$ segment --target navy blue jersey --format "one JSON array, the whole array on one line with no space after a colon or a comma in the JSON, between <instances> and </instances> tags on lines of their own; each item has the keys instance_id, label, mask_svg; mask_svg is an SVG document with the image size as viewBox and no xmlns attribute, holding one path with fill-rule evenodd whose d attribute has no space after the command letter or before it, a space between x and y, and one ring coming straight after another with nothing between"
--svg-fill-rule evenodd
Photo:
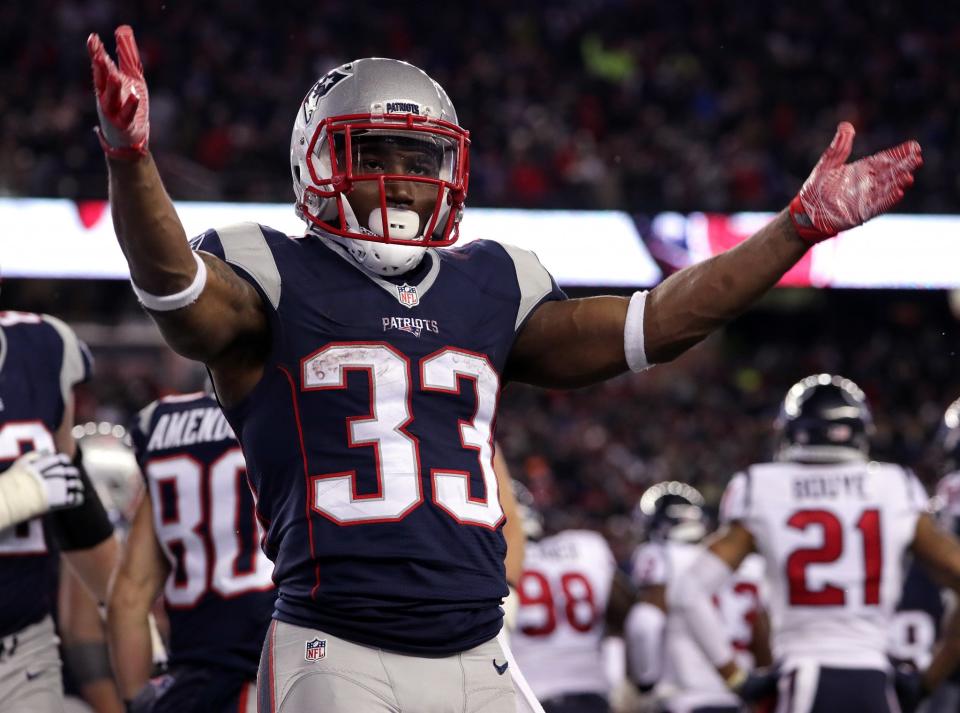
<instances>
[{"instance_id":1,"label":"navy blue jersey","mask_svg":"<svg viewBox=\"0 0 960 713\"><path fill-rule=\"evenodd\" d=\"M73 386L89 377L91 364L88 352L69 327L50 316L19 312L0 312L0 472L5 471L20 455L33 450L56 451L54 436L63 421L66 402L70 399ZM42 519L38 517L0 532L0 636L6 636L40 620L51 612L52 602L47 593L55 571L56 561L48 546Z\"/></svg>"},{"instance_id":2,"label":"navy blue jersey","mask_svg":"<svg viewBox=\"0 0 960 713\"><path fill-rule=\"evenodd\" d=\"M164 602L170 625L170 665L211 665L256 675L260 652L273 607L275 590L271 577L273 566L259 547L263 532L257 522L242 452L216 401L209 395L200 393L164 398L145 407L131 431L137 459L144 475L152 507L155 536L171 567L164 589Z\"/></svg>"},{"instance_id":3,"label":"navy blue jersey","mask_svg":"<svg viewBox=\"0 0 960 713\"><path fill-rule=\"evenodd\" d=\"M493 429L503 370L518 330L540 302L565 297L533 253L483 240L456 249L428 250L420 267L394 282L365 271L337 244L316 236L292 238L255 224L243 224L202 235L193 246L224 259L259 291L271 320L272 344L262 378L247 398L226 413L242 442L261 517L268 524L266 548L275 565L279 594L275 617L286 622L320 629L355 642L402 652L442 654L465 650L495 636L502 624L501 599L505 594L503 519L493 467Z\"/></svg>"},{"instance_id":4,"label":"navy blue jersey","mask_svg":"<svg viewBox=\"0 0 960 713\"><path fill-rule=\"evenodd\" d=\"M934 646L939 637L941 625L945 610L940 588L929 576L921 565L914 561L910 565L904 582L902 594L889 629L889 654L894 660L911 662L922 670L928 666L932 657Z\"/></svg>"}]
</instances>

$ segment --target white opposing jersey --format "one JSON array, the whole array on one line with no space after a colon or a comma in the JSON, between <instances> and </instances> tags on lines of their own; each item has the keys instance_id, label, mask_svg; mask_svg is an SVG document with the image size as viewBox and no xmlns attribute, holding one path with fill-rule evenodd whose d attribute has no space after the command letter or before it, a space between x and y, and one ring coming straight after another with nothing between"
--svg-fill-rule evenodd
<instances>
[{"instance_id":1,"label":"white opposing jersey","mask_svg":"<svg viewBox=\"0 0 960 713\"><path fill-rule=\"evenodd\" d=\"M686 619L682 616L667 612L664 634L662 670L656 689L657 696L672 710L680 711L707 706L735 706L739 703L704 654L690 632ZM748 670L755 665L750 649L753 635L753 622L762 606L764 565L760 556L749 556L716 595L714 599L741 667ZM667 592L677 587L687 570L703 549L700 545L668 541L641 545L634 554L632 572L634 583L639 587L663 586Z\"/></svg>"},{"instance_id":2,"label":"white opposing jersey","mask_svg":"<svg viewBox=\"0 0 960 713\"><path fill-rule=\"evenodd\" d=\"M904 553L913 540L918 516L925 506L926 494L914 475L898 465L864 461L833 464L768 463L756 465L732 478L720 506L723 521L739 521L752 533L758 552L765 558L770 589L770 612L774 655L777 660L808 658L828 667L886 668L887 630L902 590Z\"/></svg>"},{"instance_id":3,"label":"white opposing jersey","mask_svg":"<svg viewBox=\"0 0 960 713\"><path fill-rule=\"evenodd\" d=\"M566 694L585 693L609 694L609 684L601 651L606 610L616 566L614 557L606 541L599 533L585 530L568 530L535 542L527 541L523 572L517 587L520 603L516 629L511 635L510 642L519 667L540 701Z\"/></svg>"}]
</instances>

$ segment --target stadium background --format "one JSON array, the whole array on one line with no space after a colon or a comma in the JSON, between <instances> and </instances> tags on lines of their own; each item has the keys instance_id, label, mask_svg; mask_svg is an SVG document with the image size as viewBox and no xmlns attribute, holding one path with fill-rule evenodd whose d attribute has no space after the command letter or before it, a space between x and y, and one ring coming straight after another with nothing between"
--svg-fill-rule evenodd
<instances>
[{"instance_id":1,"label":"stadium background","mask_svg":"<svg viewBox=\"0 0 960 713\"><path fill-rule=\"evenodd\" d=\"M292 201L287 156L292 113L306 89L327 68L362 55L394 56L418 64L447 88L473 138L469 206L534 208L614 208L641 215L664 211L776 210L793 196L840 119L858 126L857 156L913 136L924 146L925 165L900 210L915 213L957 213L960 79L953 70L960 45L960 6L933 2L848 4L827 0L787 3L677 0L489 0L483 3L395 2L288 2L271 6L251 0L198 3L38 0L0 5L0 196L103 199L107 188L103 159L93 134L95 115L84 42L90 30L108 37L116 24L129 21L137 32L151 89L152 147L170 192L177 200ZM668 477L692 482L713 501L736 469L770 454L770 426L783 393L797 378L826 369L857 380L871 398L877 422L876 455L913 465L929 485L939 473L934 437L944 408L960 394L955 316L945 291L780 289L722 333L673 364L590 389L555 393L510 386L504 394L498 433L515 474L527 481L541 505L573 522L605 529L626 556L626 516L646 485ZM92 346L98 361L96 379L81 392L77 419L123 421L160 393L197 386L199 371L166 351L124 282L6 280L0 298L0 308L50 312L69 321ZM584 235L578 250L591 251L591 236Z\"/></svg>"}]
</instances>

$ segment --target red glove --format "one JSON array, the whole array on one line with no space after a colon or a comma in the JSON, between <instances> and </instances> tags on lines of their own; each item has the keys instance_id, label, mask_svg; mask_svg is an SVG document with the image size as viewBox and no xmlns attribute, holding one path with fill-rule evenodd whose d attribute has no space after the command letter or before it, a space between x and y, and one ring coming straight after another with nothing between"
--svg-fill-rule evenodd
<instances>
[{"instance_id":1,"label":"red glove","mask_svg":"<svg viewBox=\"0 0 960 713\"><path fill-rule=\"evenodd\" d=\"M844 164L850 154L855 133L853 126L847 122L841 122L831 144L822 155L798 194L790 203L789 210L794 226L801 237L811 245L834 236L839 232L855 227L890 209L903 197L905 188L913 184L913 172L922 165L921 146L915 141L909 141L859 160L851 164Z\"/></svg>"},{"instance_id":2,"label":"red glove","mask_svg":"<svg viewBox=\"0 0 960 713\"><path fill-rule=\"evenodd\" d=\"M108 156L121 159L134 160L146 154L149 135L149 100L142 65L132 29L129 25L122 25L115 30L119 69L107 53L97 33L90 34L86 43L92 66L95 92L100 125L96 131L102 147Z\"/></svg>"}]
</instances>

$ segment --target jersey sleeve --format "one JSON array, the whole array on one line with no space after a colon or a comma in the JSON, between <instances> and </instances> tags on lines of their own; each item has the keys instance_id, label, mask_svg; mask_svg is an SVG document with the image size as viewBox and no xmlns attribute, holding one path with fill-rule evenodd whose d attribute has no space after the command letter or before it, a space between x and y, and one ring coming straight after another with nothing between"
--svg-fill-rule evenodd
<instances>
[{"instance_id":1,"label":"jersey sleeve","mask_svg":"<svg viewBox=\"0 0 960 713\"><path fill-rule=\"evenodd\" d=\"M746 521L749 516L750 499L749 478L748 474L742 472L735 475L729 482L720 502L719 514L721 525L736 521Z\"/></svg>"},{"instance_id":2,"label":"jersey sleeve","mask_svg":"<svg viewBox=\"0 0 960 713\"><path fill-rule=\"evenodd\" d=\"M88 381L92 377L93 359L88 347L77 337L73 329L57 318L47 315L43 315L42 320L55 330L62 345L62 356L59 367L59 380L61 392L65 403L69 400L73 388L78 384Z\"/></svg>"},{"instance_id":3,"label":"jersey sleeve","mask_svg":"<svg viewBox=\"0 0 960 713\"><path fill-rule=\"evenodd\" d=\"M520 294L515 323L515 332L519 332L527 320L540 305L547 301L564 300L568 298L533 252L510 245L500 243L501 247L505 250L513 265Z\"/></svg>"},{"instance_id":4,"label":"jersey sleeve","mask_svg":"<svg viewBox=\"0 0 960 713\"><path fill-rule=\"evenodd\" d=\"M264 300L274 310L278 310L281 294L281 280L278 267L266 235L270 231L255 223L246 222L228 226L215 230L209 230L191 240L190 245L194 251L206 252L226 262L242 277L252 284L258 291Z\"/></svg>"},{"instance_id":5,"label":"jersey sleeve","mask_svg":"<svg viewBox=\"0 0 960 713\"><path fill-rule=\"evenodd\" d=\"M158 401L154 401L144 408L138 413L130 427L131 442L136 459L142 470L150 434L152 429L153 417L159 403Z\"/></svg>"},{"instance_id":6,"label":"jersey sleeve","mask_svg":"<svg viewBox=\"0 0 960 713\"><path fill-rule=\"evenodd\" d=\"M639 547L634 555L631 570L631 578L637 587L666 586L668 577L668 564L665 550L662 546L655 544L646 544Z\"/></svg>"}]
</instances>

